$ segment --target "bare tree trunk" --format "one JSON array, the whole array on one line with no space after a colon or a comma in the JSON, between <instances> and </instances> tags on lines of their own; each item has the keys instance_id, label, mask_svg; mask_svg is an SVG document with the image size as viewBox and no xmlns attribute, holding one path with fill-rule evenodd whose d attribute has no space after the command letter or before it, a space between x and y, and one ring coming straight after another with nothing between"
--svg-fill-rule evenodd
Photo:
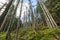
<instances>
[{"instance_id":1,"label":"bare tree trunk","mask_svg":"<svg viewBox=\"0 0 60 40\"><path fill-rule=\"evenodd\" d=\"M32 4L31 0L29 0L29 6L30 4L29 8L30 6L30 12L32 21L32 25L30 26L33 26L33 15Z\"/></svg>"},{"instance_id":2,"label":"bare tree trunk","mask_svg":"<svg viewBox=\"0 0 60 40\"><path fill-rule=\"evenodd\" d=\"M17 3L14 8L12 13L10 23L7 30L6 35L7 40L9 37L10 32L11 34L11 29L14 22L14 16L16 13L17 8L19 4L20 0L15 1L17 2ZM7 34L8 34L8 35L7 36ZM8 37L8 38L7 39L7 37Z\"/></svg>"},{"instance_id":3,"label":"bare tree trunk","mask_svg":"<svg viewBox=\"0 0 60 40\"><path fill-rule=\"evenodd\" d=\"M31 18L30 20L31 16L31 13L29 8L28 13L29 11L28 18L29 22L28 25L31 26Z\"/></svg>"},{"instance_id":4,"label":"bare tree trunk","mask_svg":"<svg viewBox=\"0 0 60 40\"><path fill-rule=\"evenodd\" d=\"M7 13L9 9L12 4L13 0L11 0L7 5L5 10L1 16L0 20L0 24L1 28L0 26L0 32L1 30L1 29L3 26L6 20L7 14ZM3 25L1 25L1 24L2 24Z\"/></svg>"},{"instance_id":5,"label":"bare tree trunk","mask_svg":"<svg viewBox=\"0 0 60 40\"><path fill-rule=\"evenodd\" d=\"M33 22L34 25L34 29L36 33L37 29L37 21L35 15L33 19L34 20L34 24ZM36 14L36 10L34 8L34 14Z\"/></svg>"},{"instance_id":6,"label":"bare tree trunk","mask_svg":"<svg viewBox=\"0 0 60 40\"><path fill-rule=\"evenodd\" d=\"M47 16L46 19L47 19L46 23L48 21L47 25L51 28L56 27L57 29L57 24L56 24L48 10L42 1L43 0L38 0L39 3L43 11L45 16ZM45 11L45 12L44 13L44 11Z\"/></svg>"},{"instance_id":7,"label":"bare tree trunk","mask_svg":"<svg viewBox=\"0 0 60 40\"><path fill-rule=\"evenodd\" d=\"M21 27L20 23L22 22L20 22L22 10L23 4L23 0L21 0L21 3L20 12L17 25L16 34L16 40L18 40L18 33L20 25Z\"/></svg>"}]
</instances>

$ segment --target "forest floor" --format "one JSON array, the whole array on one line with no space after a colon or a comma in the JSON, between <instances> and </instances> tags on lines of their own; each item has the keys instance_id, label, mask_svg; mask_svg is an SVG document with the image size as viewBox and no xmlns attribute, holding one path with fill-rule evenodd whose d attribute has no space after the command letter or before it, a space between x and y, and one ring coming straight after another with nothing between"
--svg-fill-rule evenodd
<instances>
[{"instance_id":1,"label":"forest floor","mask_svg":"<svg viewBox=\"0 0 60 40\"><path fill-rule=\"evenodd\" d=\"M55 28L49 29L46 27L37 27L37 30L33 29L35 28L29 27L31 28L21 28L18 33L18 39L21 40L60 40L60 28ZM5 32L1 32L0 35L0 40L5 40L6 33ZM15 31L11 31L13 32L10 34L12 40L15 40L16 36L16 35Z\"/></svg>"}]
</instances>

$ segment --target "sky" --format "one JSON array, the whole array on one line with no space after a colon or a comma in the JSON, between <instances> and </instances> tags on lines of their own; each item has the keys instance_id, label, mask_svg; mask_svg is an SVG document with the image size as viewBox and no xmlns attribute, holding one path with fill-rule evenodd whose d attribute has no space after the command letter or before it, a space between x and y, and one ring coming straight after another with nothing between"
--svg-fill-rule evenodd
<instances>
[{"instance_id":1,"label":"sky","mask_svg":"<svg viewBox=\"0 0 60 40\"><path fill-rule=\"evenodd\" d=\"M35 5L36 5L37 1L36 3L36 0L32 0L32 4ZM28 3L28 0L24 0L25 3Z\"/></svg>"},{"instance_id":2,"label":"sky","mask_svg":"<svg viewBox=\"0 0 60 40\"><path fill-rule=\"evenodd\" d=\"M30 0L32 1L32 5L36 5L37 3L37 1L35 0ZM28 0L24 0L24 3L28 3ZM36 7L37 6L33 7L36 8Z\"/></svg>"}]
</instances>

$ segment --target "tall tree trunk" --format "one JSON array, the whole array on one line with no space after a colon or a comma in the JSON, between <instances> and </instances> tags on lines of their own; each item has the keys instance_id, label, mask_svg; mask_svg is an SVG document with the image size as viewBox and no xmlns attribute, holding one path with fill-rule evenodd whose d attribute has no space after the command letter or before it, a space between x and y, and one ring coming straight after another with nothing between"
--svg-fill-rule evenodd
<instances>
[{"instance_id":1,"label":"tall tree trunk","mask_svg":"<svg viewBox=\"0 0 60 40\"><path fill-rule=\"evenodd\" d=\"M22 22L20 22L22 10L23 4L23 0L21 0L21 3L20 12L17 24L16 33L16 40L18 40L18 35L19 27L21 27L20 23Z\"/></svg>"},{"instance_id":2,"label":"tall tree trunk","mask_svg":"<svg viewBox=\"0 0 60 40\"><path fill-rule=\"evenodd\" d=\"M10 0L10 1L7 5L5 10L2 14L0 20L0 27L2 23L10 7L13 1L14 0Z\"/></svg>"},{"instance_id":3,"label":"tall tree trunk","mask_svg":"<svg viewBox=\"0 0 60 40\"><path fill-rule=\"evenodd\" d=\"M29 1L30 12L32 21L32 25L30 26L33 26L33 14L32 5L32 1L30 0Z\"/></svg>"},{"instance_id":4,"label":"tall tree trunk","mask_svg":"<svg viewBox=\"0 0 60 40\"><path fill-rule=\"evenodd\" d=\"M15 20L14 16L16 13L20 0L16 0L16 2L17 4L15 4L11 17L10 24L9 25L6 33L6 39L8 39L10 35L9 34L11 33L11 30L13 30L11 29L13 24ZM8 35L7 35L8 34Z\"/></svg>"},{"instance_id":5,"label":"tall tree trunk","mask_svg":"<svg viewBox=\"0 0 60 40\"><path fill-rule=\"evenodd\" d=\"M49 11L44 4L42 0L38 0L39 3L43 11L45 16L47 16L46 19L48 19L49 23L49 25L47 22L47 26L48 24L50 28L56 27L57 29L57 25L49 12ZM45 12L44 13L44 11L45 11Z\"/></svg>"},{"instance_id":6,"label":"tall tree trunk","mask_svg":"<svg viewBox=\"0 0 60 40\"><path fill-rule=\"evenodd\" d=\"M20 23L22 22L20 22L22 10L23 4L23 0L21 0L21 3L20 12L17 25L16 34L16 40L18 40L18 35L19 27L21 27Z\"/></svg>"}]
</instances>

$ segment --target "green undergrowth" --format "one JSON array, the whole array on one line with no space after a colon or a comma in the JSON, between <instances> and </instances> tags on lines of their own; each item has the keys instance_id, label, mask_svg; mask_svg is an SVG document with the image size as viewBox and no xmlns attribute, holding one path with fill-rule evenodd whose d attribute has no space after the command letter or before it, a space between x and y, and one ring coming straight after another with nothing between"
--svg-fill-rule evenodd
<instances>
[{"instance_id":1,"label":"green undergrowth","mask_svg":"<svg viewBox=\"0 0 60 40\"><path fill-rule=\"evenodd\" d=\"M0 40L5 40L5 32L0 32Z\"/></svg>"},{"instance_id":2,"label":"green undergrowth","mask_svg":"<svg viewBox=\"0 0 60 40\"><path fill-rule=\"evenodd\" d=\"M58 37L58 40L60 38L60 28L52 28L52 29L48 29L47 27L44 27L43 29L42 27L40 28L39 26L37 29L39 30L36 31L36 30L34 30L34 28L31 27L30 28L22 28L19 30L19 32L18 32L18 38L19 40L54 40L57 39L55 36L57 36ZM16 32L14 31L11 33L11 38L12 38L12 40L15 40L16 37ZM4 32L0 33L0 40L4 40L5 37L5 33ZM42 29L41 28L42 28Z\"/></svg>"}]
</instances>

